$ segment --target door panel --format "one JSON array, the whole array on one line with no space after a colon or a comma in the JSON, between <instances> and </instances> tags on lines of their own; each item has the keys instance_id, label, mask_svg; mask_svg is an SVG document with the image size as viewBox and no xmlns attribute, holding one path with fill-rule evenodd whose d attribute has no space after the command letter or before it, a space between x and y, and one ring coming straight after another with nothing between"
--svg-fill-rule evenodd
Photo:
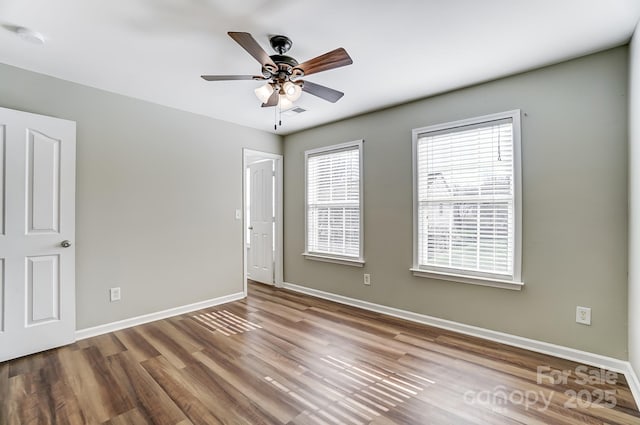
<instances>
[{"instance_id":1,"label":"door panel","mask_svg":"<svg viewBox=\"0 0 640 425\"><path fill-rule=\"evenodd\" d=\"M27 325L34 325L41 322L59 319L59 288L58 255L48 256L31 257L27 259Z\"/></svg>"},{"instance_id":2,"label":"door panel","mask_svg":"<svg viewBox=\"0 0 640 425\"><path fill-rule=\"evenodd\" d=\"M273 160L268 160L249 165L250 175L250 218L249 229L250 235L249 266L247 271L250 279L269 284L274 284L273 269L273 225L274 221L273 208Z\"/></svg>"},{"instance_id":3,"label":"door panel","mask_svg":"<svg viewBox=\"0 0 640 425\"><path fill-rule=\"evenodd\" d=\"M75 233L75 122L0 108L0 140L4 145L2 160L2 181L4 222L4 232L0 236L0 258L2 262L2 275L0 291L0 323L3 328L0 338L0 362L73 342L75 338L75 245L63 249L60 243L64 240L74 241Z\"/></svg>"},{"instance_id":4,"label":"door panel","mask_svg":"<svg viewBox=\"0 0 640 425\"><path fill-rule=\"evenodd\" d=\"M27 199L28 205L27 209L28 233L57 233L59 226L58 212L59 208L59 190L60 140L56 140L29 129L28 137L27 158Z\"/></svg>"}]
</instances>

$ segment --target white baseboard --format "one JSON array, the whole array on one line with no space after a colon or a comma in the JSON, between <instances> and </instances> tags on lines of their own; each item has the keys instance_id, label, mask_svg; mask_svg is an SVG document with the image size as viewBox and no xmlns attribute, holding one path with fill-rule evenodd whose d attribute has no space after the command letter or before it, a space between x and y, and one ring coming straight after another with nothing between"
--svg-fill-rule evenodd
<instances>
[{"instance_id":1,"label":"white baseboard","mask_svg":"<svg viewBox=\"0 0 640 425\"><path fill-rule=\"evenodd\" d=\"M627 365L627 371L625 372L625 376L628 384L634 397L636 404L640 405L640 381L636 372L630 363L626 361Z\"/></svg>"},{"instance_id":2,"label":"white baseboard","mask_svg":"<svg viewBox=\"0 0 640 425\"><path fill-rule=\"evenodd\" d=\"M283 288L309 295L383 314L456 332L524 349L565 359L624 374L636 401L640 402L640 382L629 362L623 360L549 343L460 323L365 301L285 282L283 282Z\"/></svg>"},{"instance_id":3,"label":"white baseboard","mask_svg":"<svg viewBox=\"0 0 640 425\"><path fill-rule=\"evenodd\" d=\"M179 315L206 308L242 299L246 296L244 292L232 294L199 302L172 308L165 310L122 320L93 327L77 330L75 334L76 340L80 340L100 335L162 319Z\"/></svg>"}]
</instances>

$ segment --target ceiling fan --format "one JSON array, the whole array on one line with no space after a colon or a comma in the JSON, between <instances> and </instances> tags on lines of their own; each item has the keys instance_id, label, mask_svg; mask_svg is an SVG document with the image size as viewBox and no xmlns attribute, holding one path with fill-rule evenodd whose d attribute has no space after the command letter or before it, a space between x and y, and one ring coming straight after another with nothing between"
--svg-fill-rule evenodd
<instances>
[{"instance_id":1,"label":"ceiling fan","mask_svg":"<svg viewBox=\"0 0 640 425\"><path fill-rule=\"evenodd\" d=\"M337 102L345 93L300 78L316 73L352 64L352 60L344 48L338 48L322 55L301 63L292 57L285 55L293 44L288 37L281 35L270 36L270 44L277 54L268 55L251 35L245 32L228 32L229 36L234 40L262 65L261 75L201 75L203 79L209 81L244 80L266 81L266 84L255 90L256 95L262 102L262 107L280 106L281 111L290 108L293 102L297 100L303 91L311 94L333 103Z\"/></svg>"}]
</instances>

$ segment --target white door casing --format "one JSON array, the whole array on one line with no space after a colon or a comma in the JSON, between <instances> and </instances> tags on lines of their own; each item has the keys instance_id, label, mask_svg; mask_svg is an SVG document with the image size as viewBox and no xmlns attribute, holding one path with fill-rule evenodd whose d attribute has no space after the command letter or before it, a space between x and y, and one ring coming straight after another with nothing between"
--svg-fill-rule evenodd
<instances>
[{"instance_id":1,"label":"white door casing","mask_svg":"<svg viewBox=\"0 0 640 425\"><path fill-rule=\"evenodd\" d=\"M273 267L273 238L274 216L273 181L274 175L273 166L274 160L266 160L249 165L250 191L250 220L248 228L250 236L250 246L248 258L248 273L253 280L269 284L274 284Z\"/></svg>"},{"instance_id":2,"label":"white door casing","mask_svg":"<svg viewBox=\"0 0 640 425\"><path fill-rule=\"evenodd\" d=\"M0 108L0 207L0 253L0 362L74 342L75 334L75 198L75 122L8 109ZM68 240L71 245L65 248L63 242Z\"/></svg>"}]
</instances>

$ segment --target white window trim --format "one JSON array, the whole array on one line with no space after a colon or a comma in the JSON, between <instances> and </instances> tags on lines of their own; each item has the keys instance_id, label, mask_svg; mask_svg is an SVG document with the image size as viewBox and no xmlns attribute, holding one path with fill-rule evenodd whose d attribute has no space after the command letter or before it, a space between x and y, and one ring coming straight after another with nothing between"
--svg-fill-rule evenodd
<instances>
[{"instance_id":1,"label":"white window trim","mask_svg":"<svg viewBox=\"0 0 640 425\"><path fill-rule=\"evenodd\" d=\"M364 267L365 261L363 260L350 257L344 257L324 255L306 252L302 254L306 259L318 261L325 262L340 264L359 267Z\"/></svg>"},{"instance_id":2,"label":"white window trim","mask_svg":"<svg viewBox=\"0 0 640 425\"><path fill-rule=\"evenodd\" d=\"M340 264L359 267L363 267L365 263L364 256L364 220L363 213L364 197L363 185L364 179L363 154L363 147L364 139L308 150L304 154L304 247L305 251L302 254L306 259ZM359 221L360 225L359 234L359 255L355 257L328 254L308 251L308 207L307 190L308 168L308 158L315 155L350 149L356 146L359 151Z\"/></svg>"},{"instance_id":3,"label":"white window trim","mask_svg":"<svg viewBox=\"0 0 640 425\"><path fill-rule=\"evenodd\" d=\"M520 290L524 285L521 276L522 244L522 204L521 161L521 111L517 109L509 111L418 128L412 130L413 198L413 265L410 269L414 276L501 288ZM499 120L511 118L513 125L514 202L514 242L513 275L495 275L462 270L458 272L454 269L439 270L435 268L420 267L418 260L418 180L417 148L418 139L421 134Z\"/></svg>"}]
</instances>

